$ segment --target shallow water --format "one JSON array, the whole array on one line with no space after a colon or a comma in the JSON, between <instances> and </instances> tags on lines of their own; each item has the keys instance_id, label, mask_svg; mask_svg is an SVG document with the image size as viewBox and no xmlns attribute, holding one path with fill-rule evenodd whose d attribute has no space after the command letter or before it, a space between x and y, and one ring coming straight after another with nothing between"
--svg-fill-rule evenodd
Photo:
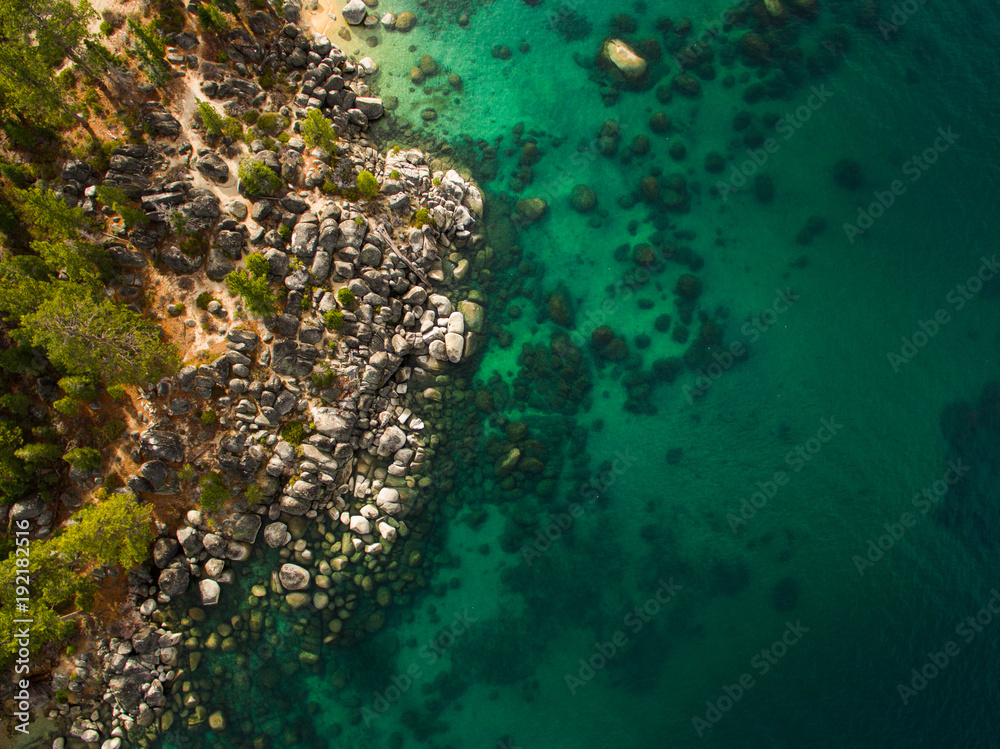
<instances>
[{"instance_id":1,"label":"shallow water","mask_svg":"<svg viewBox=\"0 0 1000 749\"><path fill-rule=\"evenodd\" d=\"M524 401L497 396L498 410L523 421L545 449L544 486L528 475L512 490L493 474L496 414L479 435L477 464L456 448L455 487L437 519L441 542L429 588L389 610L385 629L360 646L326 651L317 673L279 671L298 646L296 634L250 660L249 681L213 696L231 722L280 746L572 747L609 746L827 747L994 746L998 729L998 628L988 610L977 630L961 624L992 599L1000 529L978 520L945 524L913 496L949 477L947 461L961 455L965 485L936 504L977 508L988 521L995 501L993 398L987 398L950 446L941 427L941 410L954 401L978 402L984 384L997 377L999 280L965 286L978 271L990 276L997 232L997 63L990 42L1000 28L996 9L981 2L919 3L891 38L854 23L860 3L826 1L817 20L801 25L801 47L815 51L820 34L841 27L850 43L827 73L809 74L780 98L744 103L745 82L726 89L721 79L753 70L719 63L698 98L659 103L653 91L623 91L609 108L572 54L592 59L615 11L638 19L636 39L663 36L652 26L658 16L693 19L695 39L728 7L723 3L648 3L646 11L585 0L570 5L593 25L586 39L567 43L548 22L555 5L498 0L482 5L442 4L436 15L407 3L381 3L378 12L414 9L422 21L409 35L381 35L379 93L401 99L395 114L468 155L460 136L500 143L492 182L481 161L467 161L499 208L501 195L546 198L549 215L520 232L526 274L502 267L520 296L495 301L491 314L511 340L492 340L475 379L527 386ZM671 260L637 276L631 256L616 260L615 247L646 242L656 230L642 201L628 209L616 203L656 166L700 185L686 213L670 213L664 237L704 258L691 336L698 336L700 310L724 326L723 344L744 344L748 359L710 369L702 398L687 397L700 383L690 370L642 395L633 375L688 349L653 326L664 312L679 324L673 288L686 268ZM559 287L573 303L582 359L575 368L592 386L576 400L550 399L554 375L536 356L522 369L524 343L547 348L554 332L568 332L544 315L545 299ZM773 180L774 199L762 204L751 187L719 198L709 190L754 156L731 123L746 108L757 128L768 112L786 119L759 171ZM650 138L650 153L625 162L597 154L595 138L608 118L621 126L620 152L637 134ZM510 193L520 151L505 156L519 121L543 151L522 194ZM590 346L590 331L603 323L629 344L632 362L603 362ZM854 242L843 230L898 179L903 186L889 208ZM426 53L445 71L429 80L430 95L409 82L407 72ZM853 191L835 184L833 166L846 157L859 163L864 183ZM569 190L578 183L597 191L598 210L582 216L569 207ZM795 241L809 216L823 216L827 228L805 245ZM247 595L228 594L211 621L226 621ZM647 120L661 110L675 123L670 135L651 133ZM727 158L721 175L703 169L710 151ZM922 170L910 157L936 147L935 162ZM233 656L207 654L203 670L229 664ZM246 746L236 729L219 735L222 745ZM551 525L576 503L569 530ZM509 62L490 56L497 43L513 50ZM666 152L679 139L688 149L680 162ZM449 90L447 72L463 76L462 92ZM419 114L430 105L439 118L425 127ZM930 681L910 683L931 658ZM883 2L878 15L891 21L895 6ZM462 10L472 15L465 29L453 23ZM241 586L263 580L246 571ZM192 741L178 732L165 745ZM535 543L546 528L555 541ZM939 128L958 136L950 146Z\"/></svg>"}]
</instances>

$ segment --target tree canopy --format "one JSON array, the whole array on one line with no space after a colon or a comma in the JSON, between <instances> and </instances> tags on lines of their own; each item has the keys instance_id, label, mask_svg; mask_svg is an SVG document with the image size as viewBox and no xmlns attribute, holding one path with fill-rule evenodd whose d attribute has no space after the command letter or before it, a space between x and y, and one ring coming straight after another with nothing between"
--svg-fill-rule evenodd
<instances>
[{"instance_id":1,"label":"tree canopy","mask_svg":"<svg viewBox=\"0 0 1000 749\"><path fill-rule=\"evenodd\" d=\"M92 376L111 384L121 383L138 384L157 379L173 370L177 358L169 345L161 341L159 329L147 319L125 307L105 298L97 298L87 287L69 283L56 283L51 295L41 303L35 311L20 318L21 327L15 334L32 345L44 347L51 362L66 373Z\"/></svg>"}]
</instances>

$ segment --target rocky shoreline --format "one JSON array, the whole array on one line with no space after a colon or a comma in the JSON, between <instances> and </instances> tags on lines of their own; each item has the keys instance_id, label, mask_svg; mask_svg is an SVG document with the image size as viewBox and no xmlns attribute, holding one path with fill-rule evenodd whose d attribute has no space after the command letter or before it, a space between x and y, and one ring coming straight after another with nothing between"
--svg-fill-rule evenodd
<instances>
[{"instance_id":1,"label":"rocky shoreline","mask_svg":"<svg viewBox=\"0 0 1000 749\"><path fill-rule=\"evenodd\" d=\"M115 264L125 270L124 296L138 293L152 266L179 276L178 287L194 296L199 278L221 281L253 252L265 257L270 281L285 289L283 311L257 320L233 309L244 321L232 323L227 307L214 298L204 307L223 326L225 349L142 391L145 428L132 432L131 458L137 469L124 483L140 497L194 495L190 468L217 475L229 498L222 512L188 511L179 526L159 521L152 566L129 573L127 615L91 651L76 658L71 673L55 672L51 687L78 695L47 713L62 733L51 746L144 746L179 722L192 731L224 728L228 718L201 705L196 674L203 650L234 652L255 640L275 639L271 611L317 610L324 629L302 642L298 660L307 666L318 662L321 643L348 642L382 627L385 607L421 577L422 553L412 523L434 492L430 469L438 440L421 409L442 401L452 367L474 358L484 326L484 298L470 286L476 254L485 248L482 195L474 184L415 150L376 151L365 136L370 121L383 115L380 99L370 96L366 78L378 72L373 60L352 61L325 37L307 38L291 21L282 27L262 11L249 19L256 38L239 29L231 33L229 70L173 48L171 63L197 70L201 92L233 116L252 106L289 119L292 135L278 142L251 141L249 157L276 172L293 190L263 199L225 198L233 180L228 163L242 148L227 137L210 149L203 134L159 105L152 105L145 121L156 141L116 148L103 180L79 161L66 165L63 197L92 213L94 185L111 183L140 201L153 223L107 243ZM242 562L263 559L273 549L284 561L267 586L254 586L247 612L224 631L203 632L205 608L219 604ZM299 93L288 103L247 77L248 62L280 65L299 80ZM300 129L310 110L319 110L337 129L336 153L306 148ZM213 237L204 257L183 251L177 215L187 230ZM363 169L380 183L380 196L366 202L350 186ZM162 319L182 316L187 305L173 302ZM93 487L96 476L77 476L82 488ZM171 40L190 49L191 34ZM208 411L218 420L213 430L202 416ZM298 20L292 5L285 19ZM182 611L183 599L198 605Z\"/></svg>"}]
</instances>

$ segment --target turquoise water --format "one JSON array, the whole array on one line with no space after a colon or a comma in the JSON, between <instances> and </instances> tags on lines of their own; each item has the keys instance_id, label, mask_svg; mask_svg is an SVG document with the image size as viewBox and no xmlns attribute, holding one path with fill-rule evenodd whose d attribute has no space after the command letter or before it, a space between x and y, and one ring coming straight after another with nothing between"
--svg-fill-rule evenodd
<instances>
[{"instance_id":1,"label":"turquoise water","mask_svg":"<svg viewBox=\"0 0 1000 749\"><path fill-rule=\"evenodd\" d=\"M674 2L614 6L592 0L565 3L591 23L584 40L565 41L551 24L555 1L411 7L422 21L410 35L382 35L380 93L400 97L396 117L448 143L490 194L490 238L499 282L487 288L493 336L476 372L464 371L470 389L489 389L493 413L452 405L447 457L456 462L427 540L433 562L427 587L394 605L383 629L360 644L326 650L315 668L297 667L297 634L279 643L276 656L265 650L248 670L231 656L206 654L202 672L249 673L234 689L217 689L212 705L226 710L231 729L217 740L225 745L378 747L907 747L996 745L1000 631L987 607L980 625L962 624L989 602L998 585L996 499L997 438L985 383L998 378L999 280L978 286L969 278L989 274L996 248L997 64L991 45L1000 23L993 6L970 2L872 5L872 15L897 24L887 40L854 2L823 2L816 21L789 20L775 39L810 55L831 40L825 71L808 72L780 88L780 97L747 104L741 95L759 75L738 60L728 67L714 39L716 77L694 98L623 89L610 107L592 61L614 14L638 22L625 41L670 38L654 27L657 17L694 21L690 40L717 22L728 4ZM687 367L672 383L655 379L652 361L683 355L698 335L700 312L723 327L717 350L721 362L703 381ZM750 127L775 140L758 172L771 178L774 198L763 202L751 185L724 198L711 191L755 155L733 117L749 112ZM504 420L525 422L541 472L495 475L496 461L511 445ZM687 212L665 211L642 201L639 181L660 169L661 195L674 173L687 181ZM702 283L685 344L671 338L683 315L673 291L682 274L694 272ZM507 210L516 198L543 197L550 205L543 219L509 235ZM510 183L522 155L513 126L520 122L542 155L532 166L533 181L515 194ZM965 479L926 514L915 494L949 479L949 460L959 460ZM843 229L899 180L893 203L861 237ZM590 332L602 324L629 345L629 358L611 362L592 347ZM429 53L444 72L424 84L409 83L407 70ZM569 205L573 185L588 184L597 193L598 208L580 215ZM617 156L601 156L595 142L606 119L620 130ZM849 190L834 180L835 164L849 158L860 168L862 184ZM575 313L575 328L552 319L549 296L559 289ZM696 271L662 255L666 242L704 259ZM635 244L652 243L658 259L648 271L632 261ZM580 346L560 363L547 354L554 334ZM664 111L674 124L670 134L653 133L648 118ZM636 135L649 138L649 154L620 157ZM804 244L796 240L810 216L827 227ZM724 171L710 174L704 161L712 151L725 157ZM943 421L942 411L957 400L975 405ZM736 345L750 350L739 362L719 353ZM463 136L495 146L493 161ZM462 92L450 91L444 73L457 72ZM509 61L491 57L494 45L508 45ZM678 162L667 152L678 141L688 154ZM243 594L212 620L227 621ZM671 315L669 331L656 330L657 316ZM439 118L425 126L420 113L429 106ZM383 3L378 11L409 9L405 3ZM472 18L465 28L454 23L460 12Z\"/></svg>"}]
</instances>

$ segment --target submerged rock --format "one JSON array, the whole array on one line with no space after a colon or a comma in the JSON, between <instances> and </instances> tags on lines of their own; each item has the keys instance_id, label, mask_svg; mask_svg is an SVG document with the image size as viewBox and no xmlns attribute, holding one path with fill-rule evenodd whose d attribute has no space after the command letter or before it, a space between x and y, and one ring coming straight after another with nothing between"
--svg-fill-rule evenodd
<instances>
[{"instance_id":1,"label":"submerged rock","mask_svg":"<svg viewBox=\"0 0 1000 749\"><path fill-rule=\"evenodd\" d=\"M626 78L635 79L642 77L646 73L647 67L646 61L632 50L629 46L619 39L610 39L604 42L601 53L603 58L623 74Z\"/></svg>"}]
</instances>

